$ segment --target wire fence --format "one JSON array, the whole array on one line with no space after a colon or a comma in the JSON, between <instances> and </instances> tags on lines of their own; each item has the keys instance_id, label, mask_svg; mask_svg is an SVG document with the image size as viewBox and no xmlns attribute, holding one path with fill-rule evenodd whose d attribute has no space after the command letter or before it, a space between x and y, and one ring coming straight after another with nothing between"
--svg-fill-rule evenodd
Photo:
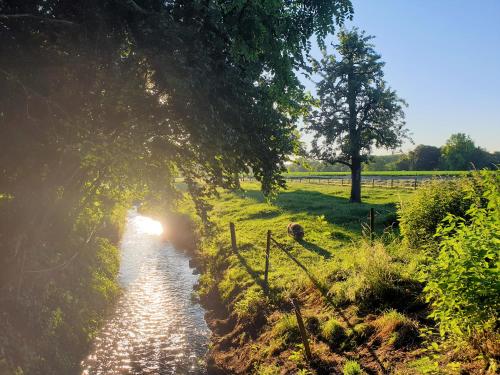
<instances>
[{"instance_id":1,"label":"wire fence","mask_svg":"<svg viewBox=\"0 0 500 375\"><path fill-rule=\"evenodd\" d=\"M451 179L458 178L455 176L362 176L361 183L362 187L393 188L416 189L426 183L438 179ZM298 177L284 177L285 181L290 184L297 183L319 184L337 186L351 186L351 178L348 176L306 176ZM253 182L258 181L252 176L242 176L239 180L244 181Z\"/></svg>"}]
</instances>

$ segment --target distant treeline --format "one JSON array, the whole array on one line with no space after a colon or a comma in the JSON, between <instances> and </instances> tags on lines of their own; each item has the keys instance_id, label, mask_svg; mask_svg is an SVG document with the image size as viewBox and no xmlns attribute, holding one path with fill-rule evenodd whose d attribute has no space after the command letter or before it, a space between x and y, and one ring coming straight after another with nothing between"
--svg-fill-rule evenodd
<instances>
[{"instance_id":1,"label":"distant treeline","mask_svg":"<svg viewBox=\"0 0 500 375\"><path fill-rule=\"evenodd\" d=\"M456 171L461 170L482 169L486 168L493 169L500 164L500 152L498 151L491 153L480 147L476 146L474 142L468 135L461 133L457 133L452 135L442 147L438 147L427 145L418 145L411 152L388 155L373 156L370 162L363 165L363 170L368 171L399 171L452 170ZM325 162L310 159L305 157L298 159L288 167L289 172L312 171L325 172L350 171L347 166L340 164L329 164Z\"/></svg>"}]
</instances>

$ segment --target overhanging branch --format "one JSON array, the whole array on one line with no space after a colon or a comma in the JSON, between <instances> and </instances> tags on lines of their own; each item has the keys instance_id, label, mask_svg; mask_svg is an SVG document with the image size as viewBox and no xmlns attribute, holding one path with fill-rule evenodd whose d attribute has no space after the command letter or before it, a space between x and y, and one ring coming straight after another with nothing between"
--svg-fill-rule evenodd
<instances>
[{"instance_id":1,"label":"overhanging branch","mask_svg":"<svg viewBox=\"0 0 500 375\"><path fill-rule=\"evenodd\" d=\"M352 164L344 160L340 159L323 158L319 158L319 160L332 164L339 163L348 166L350 169L352 166Z\"/></svg>"},{"instance_id":2,"label":"overhanging branch","mask_svg":"<svg viewBox=\"0 0 500 375\"><path fill-rule=\"evenodd\" d=\"M26 13L27 14L0 14L0 19L21 19L26 18L38 20L44 22L56 23L68 25L73 26L78 25L77 23L70 21L62 19L59 19L44 17Z\"/></svg>"}]
</instances>

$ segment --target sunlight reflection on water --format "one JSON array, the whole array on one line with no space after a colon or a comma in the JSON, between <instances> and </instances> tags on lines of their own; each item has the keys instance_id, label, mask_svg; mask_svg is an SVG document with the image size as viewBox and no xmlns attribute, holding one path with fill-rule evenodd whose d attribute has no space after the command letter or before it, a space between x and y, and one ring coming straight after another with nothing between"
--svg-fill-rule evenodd
<instances>
[{"instance_id":1,"label":"sunlight reflection on water","mask_svg":"<svg viewBox=\"0 0 500 375\"><path fill-rule=\"evenodd\" d=\"M204 320L204 310L190 298L197 278L189 267L187 256L170 245L161 242L157 227L153 220L131 211L122 241L121 248L122 255L119 280L124 290L112 315L94 342L91 353L83 362L83 374L198 374L205 372L201 362L207 350L209 331Z\"/></svg>"}]
</instances>

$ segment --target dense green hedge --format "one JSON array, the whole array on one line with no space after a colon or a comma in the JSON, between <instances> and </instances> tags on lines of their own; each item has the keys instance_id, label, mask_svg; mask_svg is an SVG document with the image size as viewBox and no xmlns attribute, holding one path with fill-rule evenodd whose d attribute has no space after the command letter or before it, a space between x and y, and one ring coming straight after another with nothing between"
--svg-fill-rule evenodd
<instances>
[{"instance_id":1,"label":"dense green hedge","mask_svg":"<svg viewBox=\"0 0 500 375\"><path fill-rule=\"evenodd\" d=\"M460 217L464 217L472 201L469 195L469 189L471 182L465 178L457 180L438 180L429 182L416 191L412 198L400 204L399 213L400 228L407 244L411 247L416 248L436 245L435 233L438 226L445 217L450 213Z\"/></svg>"},{"instance_id":2,"label":"dense green hedge","mask_svg":"<svg viewBox=\"0 0 500 375\"><path fill-rule=\"evenodd\" d=\"M439 253L430 255L424 271L424 279L427 283L424 292L433 309L431 316L439 322L440 333L444 336L450 335L469 338L484 334L496 341L500 338L498 328L500 305L500 208L499 179L497 175L482 174L475 179L481 193L479 198L474 200L467 212L468 221L457 215L449 214L437 228L437 235L440 240ZM482 338L478 342L487 349L486 340ZM471 196L475 196L475 191L470 191Z\"/></svg>"}]
</instances>

